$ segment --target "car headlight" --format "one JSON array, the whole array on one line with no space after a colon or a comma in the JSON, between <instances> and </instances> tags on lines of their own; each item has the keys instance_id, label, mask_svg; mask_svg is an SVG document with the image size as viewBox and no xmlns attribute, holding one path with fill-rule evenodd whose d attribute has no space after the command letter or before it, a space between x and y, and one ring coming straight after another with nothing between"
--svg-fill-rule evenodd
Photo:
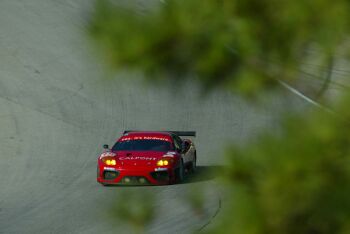
<instances>
[{"instance_id":1,"label":"car headlight","mask_svg":"<svg viewBox=\"0 0 350 234\"><path fill-rule=\"evenodd\" d=\"M166 159L161 159L163 160L159 160L157 163L157 166L165 166L169 165L169 161Z\"/></svg>"},{"instance_id":2,"label":"car headlight","mask_svg":"<svg viewBox=\"0 0 350 234\"><path fill-rule=\"evenodd\" d=\"M115 166L116 164L116 160L112 158L105 158L101 160L107 165L110 166Z\"/></svg>"},{"instance_id":3,"label":"car headlight","mask_svg":"<svg viewBox=\"0 0 350 234\"><path fill-rule=\"evenodd\" d=\"M109 165L116 165L116 160L112 159L113 160L106 160L106 164Z\"/></svg>"}]
</instances>

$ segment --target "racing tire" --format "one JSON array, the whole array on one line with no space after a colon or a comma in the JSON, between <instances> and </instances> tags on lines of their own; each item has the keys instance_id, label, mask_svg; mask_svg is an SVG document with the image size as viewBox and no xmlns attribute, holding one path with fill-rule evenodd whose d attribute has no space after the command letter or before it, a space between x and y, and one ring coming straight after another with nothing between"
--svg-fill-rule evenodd
<instances>
[{"instance_id":1,"label":"racing tire","mask_svg":"<svg viewBox=\"0 0 350 234\"><path fill-rule=\"evenodd\" d=\"M185 177L185 169L184 164L182 159L180 165L180 167L179 165L177 176L177 181L178 183L182 183L184 181Z\"/></svg>"},{"instance_id":2,"label":"racing tire","mask_svg":"<svg viewBox=\"0 0 350 234\"><path fill-rule=\"evenodd\" d=\"M194 173L195 172L197 168L196 159L196 154L194 158L194 159L191 164L190 171L192 173Z\"/></svg>"}]
</instances>

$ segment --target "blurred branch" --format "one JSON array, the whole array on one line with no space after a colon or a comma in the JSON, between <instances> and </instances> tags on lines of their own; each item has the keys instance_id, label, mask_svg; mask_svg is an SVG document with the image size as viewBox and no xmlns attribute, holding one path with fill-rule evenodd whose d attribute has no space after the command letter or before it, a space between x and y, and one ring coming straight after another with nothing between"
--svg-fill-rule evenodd
<instances>
[{"instance_id":1,"label":"blurred branch","mask_svg":"<svg viewBox=\"0 0 350 234\"><path fill-rule=\"evenodd\" d=\"M169 79L178 82L188 78L197 79L205 89L220 87L249 96L254 95L263 90L271 90L278 87L279 83L311 103L324 109L321 105L287 84L296 80L303 64L317 59L320 65L330 61L326 78L319 95L323 93L330 84L336 84L331 78L333 67L333 57L336 51L349 40L350 4L349 0L335 0L331 2L326 0L247 0L243 1L231 0L169 0L150 13L141 15L130 10L120 9L106 0L97 1L96 12L91 21L90 32L114 68L119 69L124 68L142 70L150 81ZM224 175L233 192L229 199L232 205L225 208L228 213L214 232L227 233L309 234L350 233L350 139L349 134L350 124L350 98L346 97L334 106L335 116L319 109L285 120L279 136L271 136L267 132L247 146L233 146L227 151L229 168ZM140 198L126 196L124 202L116 205L116 216L140 230L153 218L151 202L137 204ZM194 196L193 207L199 214L203 212L203 201ZM315 47L322 51L320 56L308 56L308 51ZM349 47L342 47L344 54L348 53Z\"/></svg>"},{"instance_id":2,"label":"blurred branch","mask_svg":"<svg viewBox=\"0 0 350 234\"><path fill-rule=\"evenodd\" d=\"M339 44L347 40L349 33L349 2L345 0L337 0L331 4L324 0L305 1L301 0L290 0L282 2L274 0L248 0L243 2L234 0L209 0L204 2L199 0L169 0L164 4L160 4L157 9L144 15L137 14L131 10L121 9L105 0L99 0L94 17L91 22L90 32L103 48L108 59L115 68L124 68L139 69L145 72L149 80L173 79L178 81L195 76L206 90L218 86L250 95L262 90L276 87L275 78L285 81L293 79L294 72L304 61L304 51L316 45L323 51L325 59L337 50ZM270 75L275 74L271 67L266 64L262 67L255 62L264 60L269 61L278 61L278 77Z\"/></svg>"}]
</instances>

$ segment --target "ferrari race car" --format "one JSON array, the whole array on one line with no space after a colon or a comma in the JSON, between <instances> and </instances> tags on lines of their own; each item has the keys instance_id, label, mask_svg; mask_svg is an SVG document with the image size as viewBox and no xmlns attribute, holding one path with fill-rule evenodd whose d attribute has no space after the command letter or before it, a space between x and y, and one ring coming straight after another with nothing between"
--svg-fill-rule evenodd
<instances>
[{"instance_id":1,"label":"ferrari race car","mask_svg":"<svg viewBox=\"0 0 350 234\"><path fill-rule=\"evenodd\" d=\"M195 136L196 132L166 131L125 131L123 135L118 139L111 149L108 145L104 145L104 152L98 157L97 176L97 181L104 185L116 184L133 185L158 185L180 183L184 180L185 174L188 171L194 172L196 168L196 149L193 143L190 139L181 139L180 136Z\"/></svg>"}]
</instances>

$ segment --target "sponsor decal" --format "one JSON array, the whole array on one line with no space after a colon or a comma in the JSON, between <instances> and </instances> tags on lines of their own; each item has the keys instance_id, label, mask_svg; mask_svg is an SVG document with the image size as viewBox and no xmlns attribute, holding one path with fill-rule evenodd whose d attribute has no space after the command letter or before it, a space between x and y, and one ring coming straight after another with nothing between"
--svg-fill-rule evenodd
<instances>
[{"instance_id":1,"label":"sponsor decal","mask_svg":"<svg viewBox=\"0 0 350 234\"><path fill-rule=\"evenodd\" d=\"M101 154L99 158L101 159L105 157L112 157L116 156L116 154L112 152L105 152Z\"/></svg>"},{"instance_id":2,"label":"sponsor decal","mask_svg":"<svg viewBox=\"0 0 350 234\"><path fill-rule=\"evenodd\" d=\"M129 141L133 139L129 137L125 137L119 140L122 141Z\"/></svg>"},{"instance_id":3,"label":"sponsor decal","mask_svg":"<svg viewBox=\"0 0 350 234\"><path fill-rule=\"evenodd\" d=\"M116 169L111 167L104 167L104 170L111 171L116 171Z\"/></svg>"},{"instance_id":4,"label":"sponsor decal","mask_svg":"<svg viewBox=\"0 0 350 234\"><path fill-rule=\"evenodd\" d=\"M158 159L154 157L150 157L136 156L129 156L125 157L119 157L119 160L143 160L154 161Z\"/></svg>"},{"instance_id":5,"label":"sponsor decal","mask_svg":"<svg viewBox=\"0 0 350 234\"><path fill-rule=\"evenodd\" d=\"M165 168L156 168L153 170L158 171L167 171L169 169Z\"/></svg>"},{"instance_id":6,"label":"sponsor decal","mask_svg":"<svg viewBox=\"0 0 350 234\"><path fill-rule=\"evenodd\" d=\"M163 157L167 157L174 158L174 155L172 154L166 154L164 155L163 156Z\"/></svg>"},{"instance_id":7,"label":"sponsor decal","mask_svg":"<svg viewBox=\"0 0 350 234\"><path fill-rule=\"evenodd\" d=\"M127 136L129 137L124 137L121 139L119 140L122 141L139 140L157 140L166 141L170 142L170 139L168 138L162 137L146 136Z\"/></svg>"},{"instance_id":8,"label":"sponsor decal","mask_svg":"<svg viewBox=\"0 0 350 234\"><path fill-rule=\"evenodd\" d=\"M174 157L176 154L176 152L170 151L168 152L167 153L163 155L163 157L167 157L174 158Z\"/></svg>"}]
</instances>

